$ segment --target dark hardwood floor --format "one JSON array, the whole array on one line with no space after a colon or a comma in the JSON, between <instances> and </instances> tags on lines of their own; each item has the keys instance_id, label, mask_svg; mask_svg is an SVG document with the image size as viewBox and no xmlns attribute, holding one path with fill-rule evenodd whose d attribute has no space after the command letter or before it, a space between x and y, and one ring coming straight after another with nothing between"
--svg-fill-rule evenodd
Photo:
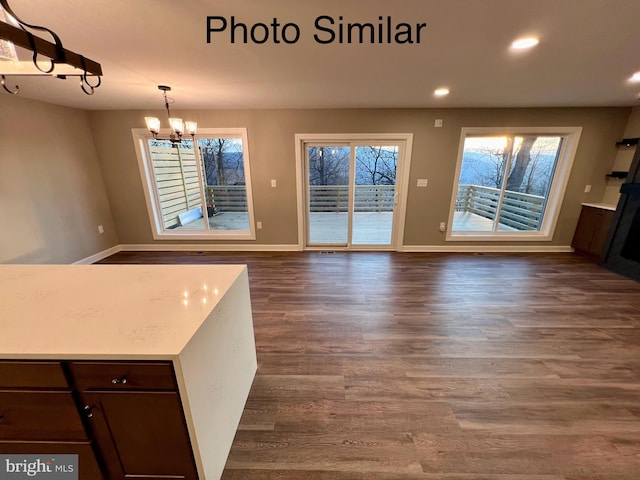
<instances>
[{"instance_id":1,"label":"dark hardwood floor","mask_svg":"<svg viewBox=\"0 0 640 480\"><path fill-rule=\"evenodd\" d=\"M640 284L607 271L576 255L506 255L375 253L193 253L119 253L101 263L248 263L259 367L224 473L223 480L606 480L640 480Z\"/></svg>"}]
</instances>

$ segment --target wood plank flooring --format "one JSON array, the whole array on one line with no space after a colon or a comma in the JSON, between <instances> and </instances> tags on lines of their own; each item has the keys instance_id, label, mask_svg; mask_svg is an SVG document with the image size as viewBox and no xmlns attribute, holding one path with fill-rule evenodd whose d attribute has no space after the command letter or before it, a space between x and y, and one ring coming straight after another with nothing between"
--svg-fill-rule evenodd
<instances>
[{"instance_id":1,"label":"wood plank flooring","mask_svg":"<svg viewBox=\"0 0 640 480\"><path fill-rule=\"evenodd\" d=\"M640 283L619 276L572 254L534 255L422 254L369 252L315 253L122 253L100 263L247 263L249 272L259 367L222 479L232 480L640 480Z\"/></svg>"}]
</instances>

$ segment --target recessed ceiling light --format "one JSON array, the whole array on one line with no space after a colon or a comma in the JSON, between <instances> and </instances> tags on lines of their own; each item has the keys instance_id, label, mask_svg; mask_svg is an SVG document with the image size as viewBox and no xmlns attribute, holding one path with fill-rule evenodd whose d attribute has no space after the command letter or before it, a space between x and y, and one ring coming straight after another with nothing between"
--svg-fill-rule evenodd
<instances>
[{"instance_id":1,"label":"recessed ceiling light","mask_svg":"<svg viewBox=\"0 0 640 480\"><path fill-rule=\"evenodd\" d=\"M640 71L635 73L629 78L629 81L634 82L640 82Z\"/></svg>"},{"instance_id":2,"label":"recessed ceiling light","mask_svg":"<svg viewBox=\"0 0 640 480\"><path fill-rule=\"evenodd\" d=\"M439 88L434 91L434 95L440 97L442 97L447 95L450 93L449 89L445 88Z\"/></svg>"},{"instance_id":3,"label":"recessed ceiling light","mask_svg":"<svg viewBox=\"0 0 640 480\"><path fill-rule=\"evenodd\" d=\"M516 40L511 44L511 48L514 49L519 50L531 48L539 44L539 39L534 37L527 37L525 38L521 38Z\"/></svg>"}]
</instances>

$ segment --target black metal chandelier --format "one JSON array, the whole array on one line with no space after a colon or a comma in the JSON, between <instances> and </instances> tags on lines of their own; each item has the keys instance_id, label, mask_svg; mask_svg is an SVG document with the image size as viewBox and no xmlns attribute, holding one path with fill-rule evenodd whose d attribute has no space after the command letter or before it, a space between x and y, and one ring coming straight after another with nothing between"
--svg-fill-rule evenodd
<instances>
[{"instance_id":1,"label":"black metal chandelier","mask_svg":"<svg viewBox=\"0 0 640 480\"><path fill-rule=\"evenodd\" d=\"M5 91L12 94L18 94L20 90L18 86L10 88L6 84L6 76L52 76L64 79L68 77L79 77L81 88L87 95L92 95L101 83L102 69L100 64L79 54L64 48L60 37L53 31L45 27L29 24L18 17L9 5L7 0L0 0L0 54L0 83ZM32 62L19 62L15 49L16 45L31 52L32 56ZM44 32L52 37L52 42L34 35L31 31ZM46 57L48 62L39 61L39 57ZM5 22L5 11L7 18Z\"/></svg>"},{"instance_id":2,"label":"black metal chandelier","mask_svg":"<svg viewBox=\"0 0 640 480\"><path fill-rule=\"evenodd\" d=\"M192 121L184 121L180 118L172 117L169 105L174 102L173 98L167 96L167 92L171 91L171 86L159 85L158 89L162 91L164 100L165 108L167 112L170 129L170 134L168 138L162 138L159 136L160 130L160 120L156 117L144 117L148 129L155 140L168 140L175 144L181 142L186 128L186 131L194 140L197 128L197 123Z\"/></svg>"}]
</instances>

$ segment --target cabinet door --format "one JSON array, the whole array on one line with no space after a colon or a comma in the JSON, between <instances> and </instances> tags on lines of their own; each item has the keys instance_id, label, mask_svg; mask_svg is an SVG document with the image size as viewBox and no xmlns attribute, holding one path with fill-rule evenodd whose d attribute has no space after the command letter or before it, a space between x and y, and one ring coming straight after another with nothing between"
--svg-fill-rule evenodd
<instances>
[{"instance_id":1,"label":"cabinet door","mask_svg":"<svg viewBox=\"0 0 640 480\"><path fill-rule=\"evenodd\" d=\"M590 255L599 256L603 250L608 234L608 232L614 212L607 210L585 206L582 209L578 224L573 238L572 245L576 250Z\"/></svg>"},{"instance_id":2,"label":"cabinet door","mask_svg":"<svg viewBox=\"0 0 640 480\"><path fill-rule=\"evenodd\" d=\"M105 464L110 480L119 480L129 477L146 477L196 480L197 476L190 443L178 393L174 392L147 392L98 391L82 393L82 398L86 405L86 412L98 449Z\"/></svg>"},{"instance_id":3,"label":"cabinet door","mask_svg":"<svg viewBox=\"0 0 640 480\"><path fill-rule=\"evenodd\" d=\"M605 246L612 221L614 215L613 211L602 210L598 216L598 224L591 243L590 252L595 255L600 256Z\"/></svg>"},{"instance_id":4,"label":"cabinet door","mask_svg":"<svg viewBox=\"0 0 640 480\"><path fill-rule=\"evenodd\" d=\"M590 253L593 237L595 232L598 227L599 220L598 215L598 210L590 207L583 207L581 212L572 243L572 246L577 250L586 253Z\"/></svg>"}]
</instances>

